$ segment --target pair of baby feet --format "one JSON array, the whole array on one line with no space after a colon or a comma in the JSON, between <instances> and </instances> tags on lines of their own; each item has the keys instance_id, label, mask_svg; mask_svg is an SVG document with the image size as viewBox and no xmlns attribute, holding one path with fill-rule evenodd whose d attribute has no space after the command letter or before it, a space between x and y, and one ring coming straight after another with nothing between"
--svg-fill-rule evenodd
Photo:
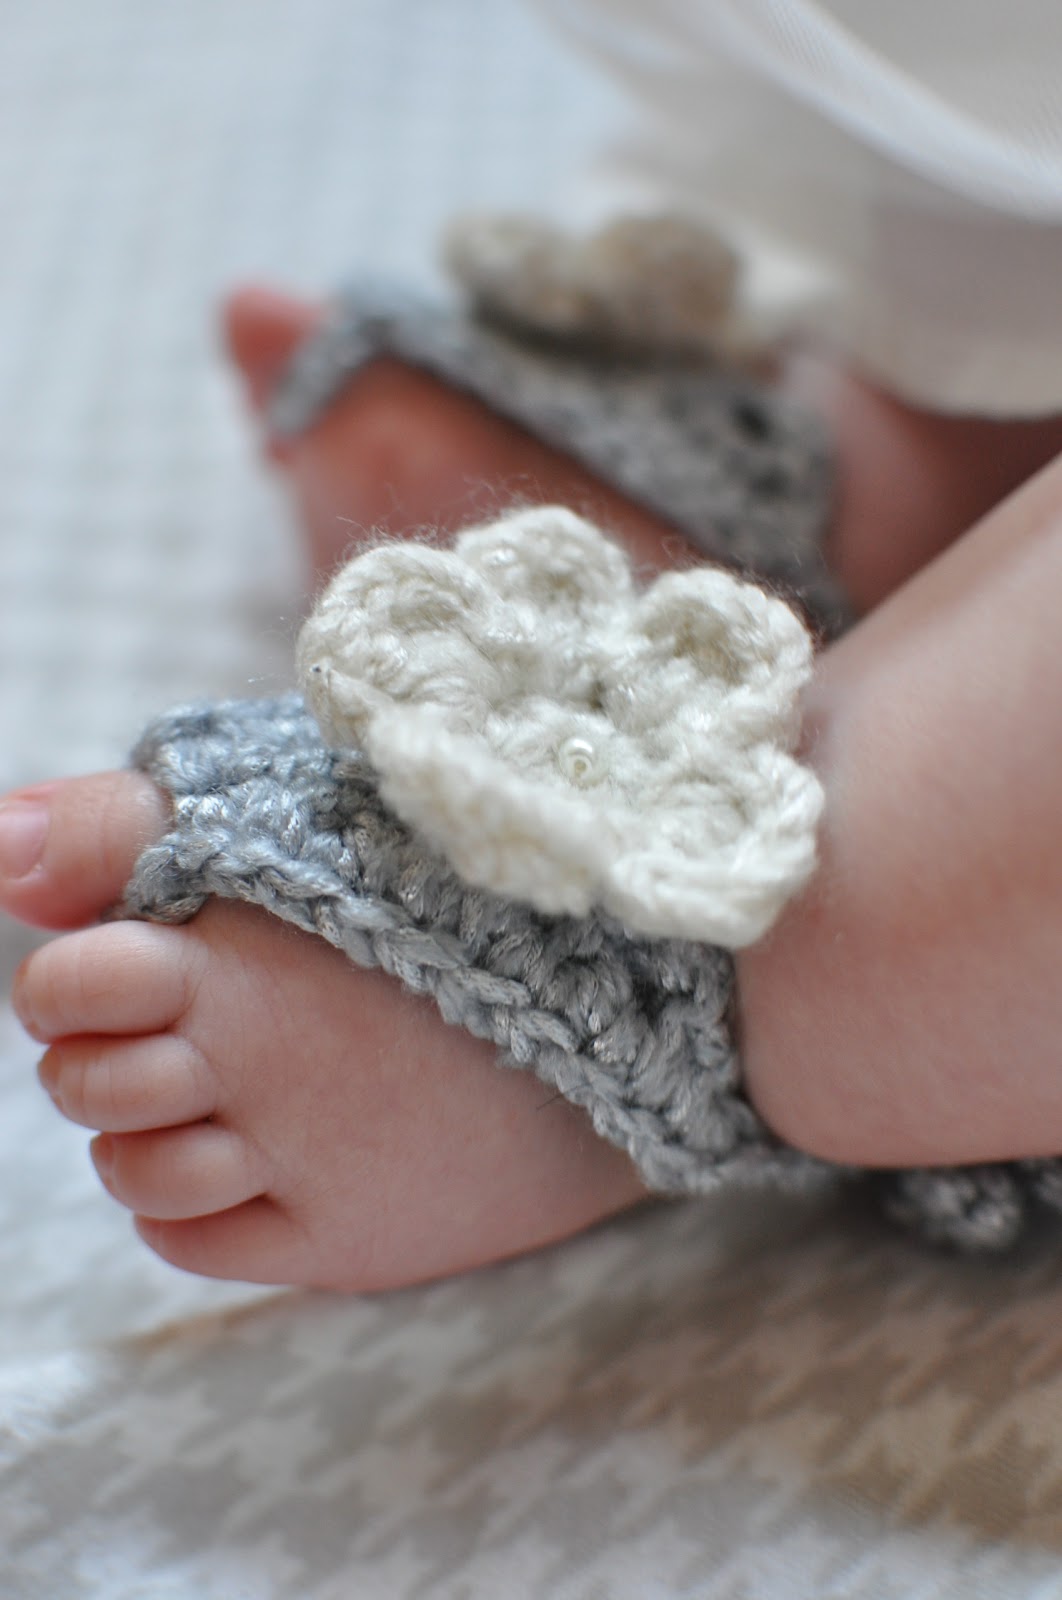
<instances>
[{"instance_id":1,"label":"pair of baby feet","mask_svg":"<svg viewBox=\"0 0 1062 1600\"><path fill-rule=\"evenodd\" d=\"M167 825L167 804L146 778L114 773L25 790L0 803L0 906L30 924L67 932L29 958L18 974L13 1002L25 1026L45 1047L40 1080L63 1115L98 1132L91 1151L104 1188L133 1213L144 1241L179 1268L224 1278L369 1290L455 1272L557 1240L645 1197L627 1156L598 1140L584 1116L526 1074L498 1072L491 1047L443 1023L431 1005L377 972L357 971L329 946L244 905L216 901L183 928L99 920L120 897L138 855ZM677 536L577 466L427 376L383 359L367 369L311 431L270 452L290 481L317 576L329 572L360 528L455 528L515 498L572 504L618 534L645 570L674 564ZM1029 430L992 456L954 425L913 413L855 381L803 362L788 380L837 416L844 473L835 567L867 607L1050 454L1053 440ZM316 311L262 290L234 295L226 311L228 343L259 409L292 350L313 325ZM904 474L885 496L900 461Z\"/></svg>"}]
</instances>

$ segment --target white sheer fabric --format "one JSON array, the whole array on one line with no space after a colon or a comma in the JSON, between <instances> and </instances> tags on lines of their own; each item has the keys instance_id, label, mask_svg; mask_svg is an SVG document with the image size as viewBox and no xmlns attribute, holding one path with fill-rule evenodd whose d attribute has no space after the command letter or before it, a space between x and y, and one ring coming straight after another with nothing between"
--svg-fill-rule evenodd
<instances>
[{"instance_id":1,"label":"white sheer fabric","mask_svg":"<svg viewBox=\"0 0 1062 1600\"><path fill-rule=\"evenodd\" d=\"M640 138L631 144L629 169L650 180L656 194L714 221L744 248L763 311L795 320L834 341L875 377L908 396L945 409L1027 415L1062 408L1062 0L539 0L558 25L608 63L633 92L645 115Z\"/></svg>"}]
</instances>

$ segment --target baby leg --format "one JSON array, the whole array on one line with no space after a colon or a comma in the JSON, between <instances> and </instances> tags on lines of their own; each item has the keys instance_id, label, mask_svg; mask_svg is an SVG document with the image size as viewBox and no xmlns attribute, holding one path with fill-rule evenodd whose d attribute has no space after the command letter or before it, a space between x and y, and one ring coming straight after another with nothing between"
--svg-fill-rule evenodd
<instances>
[{"instance_id":1,"label":"baby leg","mask_svg":"<svg viewBox=\"0 0 1062 1600\"><path fill-rule=\"evenodd\" d=\"M827 418L836 446L838 462L838 504L829 555L833 569L858 613L866 613L935 558L981 518L1062 451L1062 417L1004 420L934 413L890 395L851 370L819 354L804 352L789 360L784 379L786 391Z\"/></svg>"},{"instance_id":2,"label":"baby leg","mask_svg":"<svg viewBox=\"0 0 1062 1600\"><path fill-rule=\"evenodd\" d=\"M1058 974L1062 960L1062 859L1057 844L1062 797L1062 653L1059 649L1058 597L1062 587L1062 461L1057 461L821 657L806 705L808 750L828 793L817 876L765 941L738 956L745 1066L750 1092L762 1113L782 1136L828 1159L904 1166L1054 1155L1062 1149L1062 1102L1058 1089L1058 1044L1062 1023Z\"/></svg>"}]
</instances>

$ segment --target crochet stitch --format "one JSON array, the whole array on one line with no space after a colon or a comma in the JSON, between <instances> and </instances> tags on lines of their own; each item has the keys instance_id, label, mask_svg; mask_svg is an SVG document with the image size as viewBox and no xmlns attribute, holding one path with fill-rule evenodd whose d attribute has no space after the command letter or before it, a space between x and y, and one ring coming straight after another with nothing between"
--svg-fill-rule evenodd
<instances>
[{"instance_id":1,"label":"crochet stitch","mask_svg":"<svg viewBox=\"0 0 1062 1600\"><path fill-rule=\"evenodd\" d=\"M395 812L446 858L466 882L529 902L542 911L583 915L602 907L635 932L705 940L734 949L759 939L813 870L822 787L791 755L799 732L798 697L811 672L812 650L806 630L786 604L716 568L669 572L639 592L624 552L588 522L559 506L526 509L460 535L450 550L408 541L387 541L352 561L333 579L301 633L296 654L300 683L329 745L363 747Z\"/></svg>"}]
</instances>

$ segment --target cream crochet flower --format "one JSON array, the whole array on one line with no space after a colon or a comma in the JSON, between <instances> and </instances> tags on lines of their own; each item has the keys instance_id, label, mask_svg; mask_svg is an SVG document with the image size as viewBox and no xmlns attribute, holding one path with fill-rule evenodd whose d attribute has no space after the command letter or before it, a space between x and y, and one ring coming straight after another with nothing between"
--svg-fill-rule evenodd
<instances>
[{"instance_id":1,"label":"cream crochet flower","mask_svg":"<svg viewBox=\"0 0 1062 1600\"><path fill-rule=\"evenodd\" d=\"M705 567L665 574L640 591L622 551L588 522L560 507L526 509L461 534L451 550L413 542L382 543L352 561L332 581L298 639L297 665L304 692L331 747L361 746L377 770L383 797L471 884L530 902L544 912L583 915L598 906L642 934L682 936L737 948L760 937L813 870L822 793L816 777L794 759L800 690L811 672L811 644L804 626L785 603L721 570Z\"/></svg>"}]
</instances>

